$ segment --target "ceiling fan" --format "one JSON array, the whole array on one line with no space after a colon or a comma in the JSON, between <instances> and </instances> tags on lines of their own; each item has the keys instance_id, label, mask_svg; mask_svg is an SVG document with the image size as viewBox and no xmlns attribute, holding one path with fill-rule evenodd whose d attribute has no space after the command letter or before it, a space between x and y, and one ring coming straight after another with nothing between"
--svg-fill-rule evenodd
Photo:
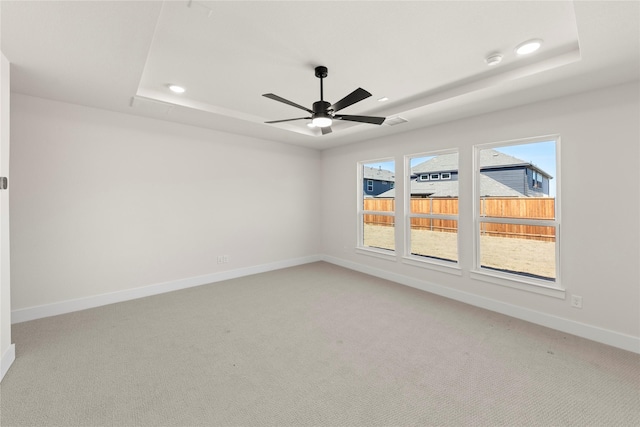
<instances>
[{"instance_id":1,"label":"ceiling fan","mask_svg":"<svg viewBox=\"0 0 640 427\"><path fill-rule=\"evenodd\" d=\"M299 120L306 120L311 119L313 125L320 128L323 135L327 134L332 132L331 125L333 120L340 120L367 123L380 125L385 121L385 117L362 116L356 115L342 115L334 113L373 95L360 87L336 103L331 104L323 99L323 79L327 77L328 73L327 67L319 66L315 68L315 76L320 79L320 101L313 102L312 110L271 93L262 95L266 97L292 106L307 111L312 116L264 122L267 123L276 123Z\"/></svg>"}]
</instances>

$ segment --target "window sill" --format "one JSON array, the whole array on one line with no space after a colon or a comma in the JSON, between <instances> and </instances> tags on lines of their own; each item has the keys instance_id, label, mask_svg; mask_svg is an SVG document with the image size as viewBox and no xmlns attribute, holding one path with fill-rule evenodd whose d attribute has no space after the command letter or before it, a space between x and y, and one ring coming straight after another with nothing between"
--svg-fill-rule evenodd
<instances>
[{"instance_id":1,"label":"window sill","mask_svg":"<svg viewBox=\"0 0 640 427\"><path fill-rule=\"evenodd\" d=\"M407 256L402 258L402 263L409 265L430 269L442 272L459 276L462 276L462 271L458 264L454 262L441 261L441 262L434 260L427 260L419 259L412 257Z\"/></svg>"},{"instance_id":2,"label":"window sill","mask_svg":"<svg viewBox=\"0 0 640 427\"><path fill-rule=\"evenodd\" d=\"M388 260L391 261L396 261L396 255L394 251L383 250L365 247L356 247L355 251L356 253Z\"/></svg>"},{"instance_id":3,"label":"window sill","mask_svg":"<svg viewBox=\"0 0 640 427\"><path fill-rule=\"evenodd\" d=\"M480 280L485 282L507 287L526 291L561 299L566 299L566 291L562 289L547 284L540 281L530 280L515 278L497 273L484 270L474 270L470 272L470 277L473 279Z\"/></svg>"}]
</instances>

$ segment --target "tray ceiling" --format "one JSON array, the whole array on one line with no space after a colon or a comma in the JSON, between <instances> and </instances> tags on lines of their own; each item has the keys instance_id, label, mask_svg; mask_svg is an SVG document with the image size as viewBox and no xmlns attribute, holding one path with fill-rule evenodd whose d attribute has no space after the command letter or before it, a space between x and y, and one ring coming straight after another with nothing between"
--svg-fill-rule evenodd
<instances>
[{"instance_id":1,"label":"tray ceiling","mask_svg":"<svg viewBox=\"0 0 640 427\"><path fill-rule=\"evenodd\" d=\"M12 63L12 90L16 92L323 149L552 97L638 79L640 40L638 4L634 2L413 1L350 1L346 2L268 1L191 1L155 2L39 2L1 1L0 10L2 21L2 50ZM333 126L334 132L325 136L302 121L266 125L265 121L304 116L298 109L260 96L271 92L308 107L319 98L319 81L312 70L319 64L328 67L330 73L324 81L324 99L333 103L360 86L374 95L340 112L345 114L399 116L409 120L396 126L339 122ZM543 40L542 48L529 56L517 56L513 50L518 44L534 38ZM492 53L502 53L503 62L490 68L484 60ZM187 90L182 94L173 94L167 85L178 84Z\"/></svg>"}]
</instances>

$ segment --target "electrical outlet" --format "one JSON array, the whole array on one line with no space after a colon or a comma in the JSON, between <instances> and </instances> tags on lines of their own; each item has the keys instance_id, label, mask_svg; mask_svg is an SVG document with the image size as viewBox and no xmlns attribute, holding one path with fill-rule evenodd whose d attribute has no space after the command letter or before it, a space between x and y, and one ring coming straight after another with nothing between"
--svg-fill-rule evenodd
<instances>
[{"instance_id":1,"label":"electrical outlet","mask_svg":"<svg viewBox=\"0 0 640 427\"><path fill-rule=\"evenodd\" d=\"M582 302L583 304L582 297L583 296L573 295L572 295L571 298L571 306L575 308L582 308Z\"/></svg>"}]
</instances>

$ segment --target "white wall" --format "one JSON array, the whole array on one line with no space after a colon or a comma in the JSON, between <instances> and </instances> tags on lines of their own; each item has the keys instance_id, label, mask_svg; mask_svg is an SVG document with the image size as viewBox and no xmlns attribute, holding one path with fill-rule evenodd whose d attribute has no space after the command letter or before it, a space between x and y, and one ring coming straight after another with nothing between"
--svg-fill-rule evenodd
<instances>
[{"instance_id":1,"label":"white wall","mask_svg":"<svg viewBox=\"0 0 640 427\"><path fill-rule=\"evenodd\" d=\"M9 209L9 189L0 191L0 381L3 377L15 359L15 347L12 343L11 334L10 263L10 234ZM6 57L0 52L0 176L9 177L10 129L10 64Z\"/></svg>"},{"instance_id":2,"label":"white wall","mask_svg":"<svg viewBox=\"0 0 640 427\"><path fill-rule=\"evenodd\" d=\"M313 150L14 94L12 98L12 225L12 306L17 312L95 296L232 271L246 272L259 265L273 265L295 259L308 260L321 253L330 261L543 324L636 351L640 333L640 234L639 117L638 84L629 84L459 121L317 153ZM472 145L556 133L561 135L562 198L561 251L562 280L568 294L582 295L584 308L571 308L568 301L470 279L472 261L471 172ZM356 253L356 161L392 156L400 166L404 155L454 147L460 148L460 264L464 272L461 277ZM216 264L217 255L229 254L230 264Z\"/></svg>"},{"instance_id":3,"label":"white wall","mask_svg":"<svg viewBox=\"0 0 640 427\"><path fill-rule=\"evenodd\" d=\"M544 324L579 333L597 339L601 331L611 342L640 352L640 283L639 264L640 208L639 146L640 136L638 121L640 113L638 84L627 84L606 89L480 116L323 152L323 252L337 263L391 278ZM568 295L574 294L583 296L583 309L572 308L569 301L474 280L469 277L473 255L472 232L472 145L546 135L561 134L561 264L562 280ZM462 277L359 254L354 251L356 240L356 162L385 157L394 157L396 161L396 177L400 176L403 155L454 147L460 149L460 265L464 271Z\"/></svg>"},{"instance_id":4,"label":"white wall","mask_svg":"<svg viewBox=\"0 0 640 427\"><path fill-rule=\"evenodd\" d=\"M14 94L12 100L12 198L11 202L12 302L14 313L31 308L197 277L313 256L320 254L319 196L320 155L318 151L171 123ZM229 255L229 264L217 264L217 255Z\"/></svg>"}]
</instances>

